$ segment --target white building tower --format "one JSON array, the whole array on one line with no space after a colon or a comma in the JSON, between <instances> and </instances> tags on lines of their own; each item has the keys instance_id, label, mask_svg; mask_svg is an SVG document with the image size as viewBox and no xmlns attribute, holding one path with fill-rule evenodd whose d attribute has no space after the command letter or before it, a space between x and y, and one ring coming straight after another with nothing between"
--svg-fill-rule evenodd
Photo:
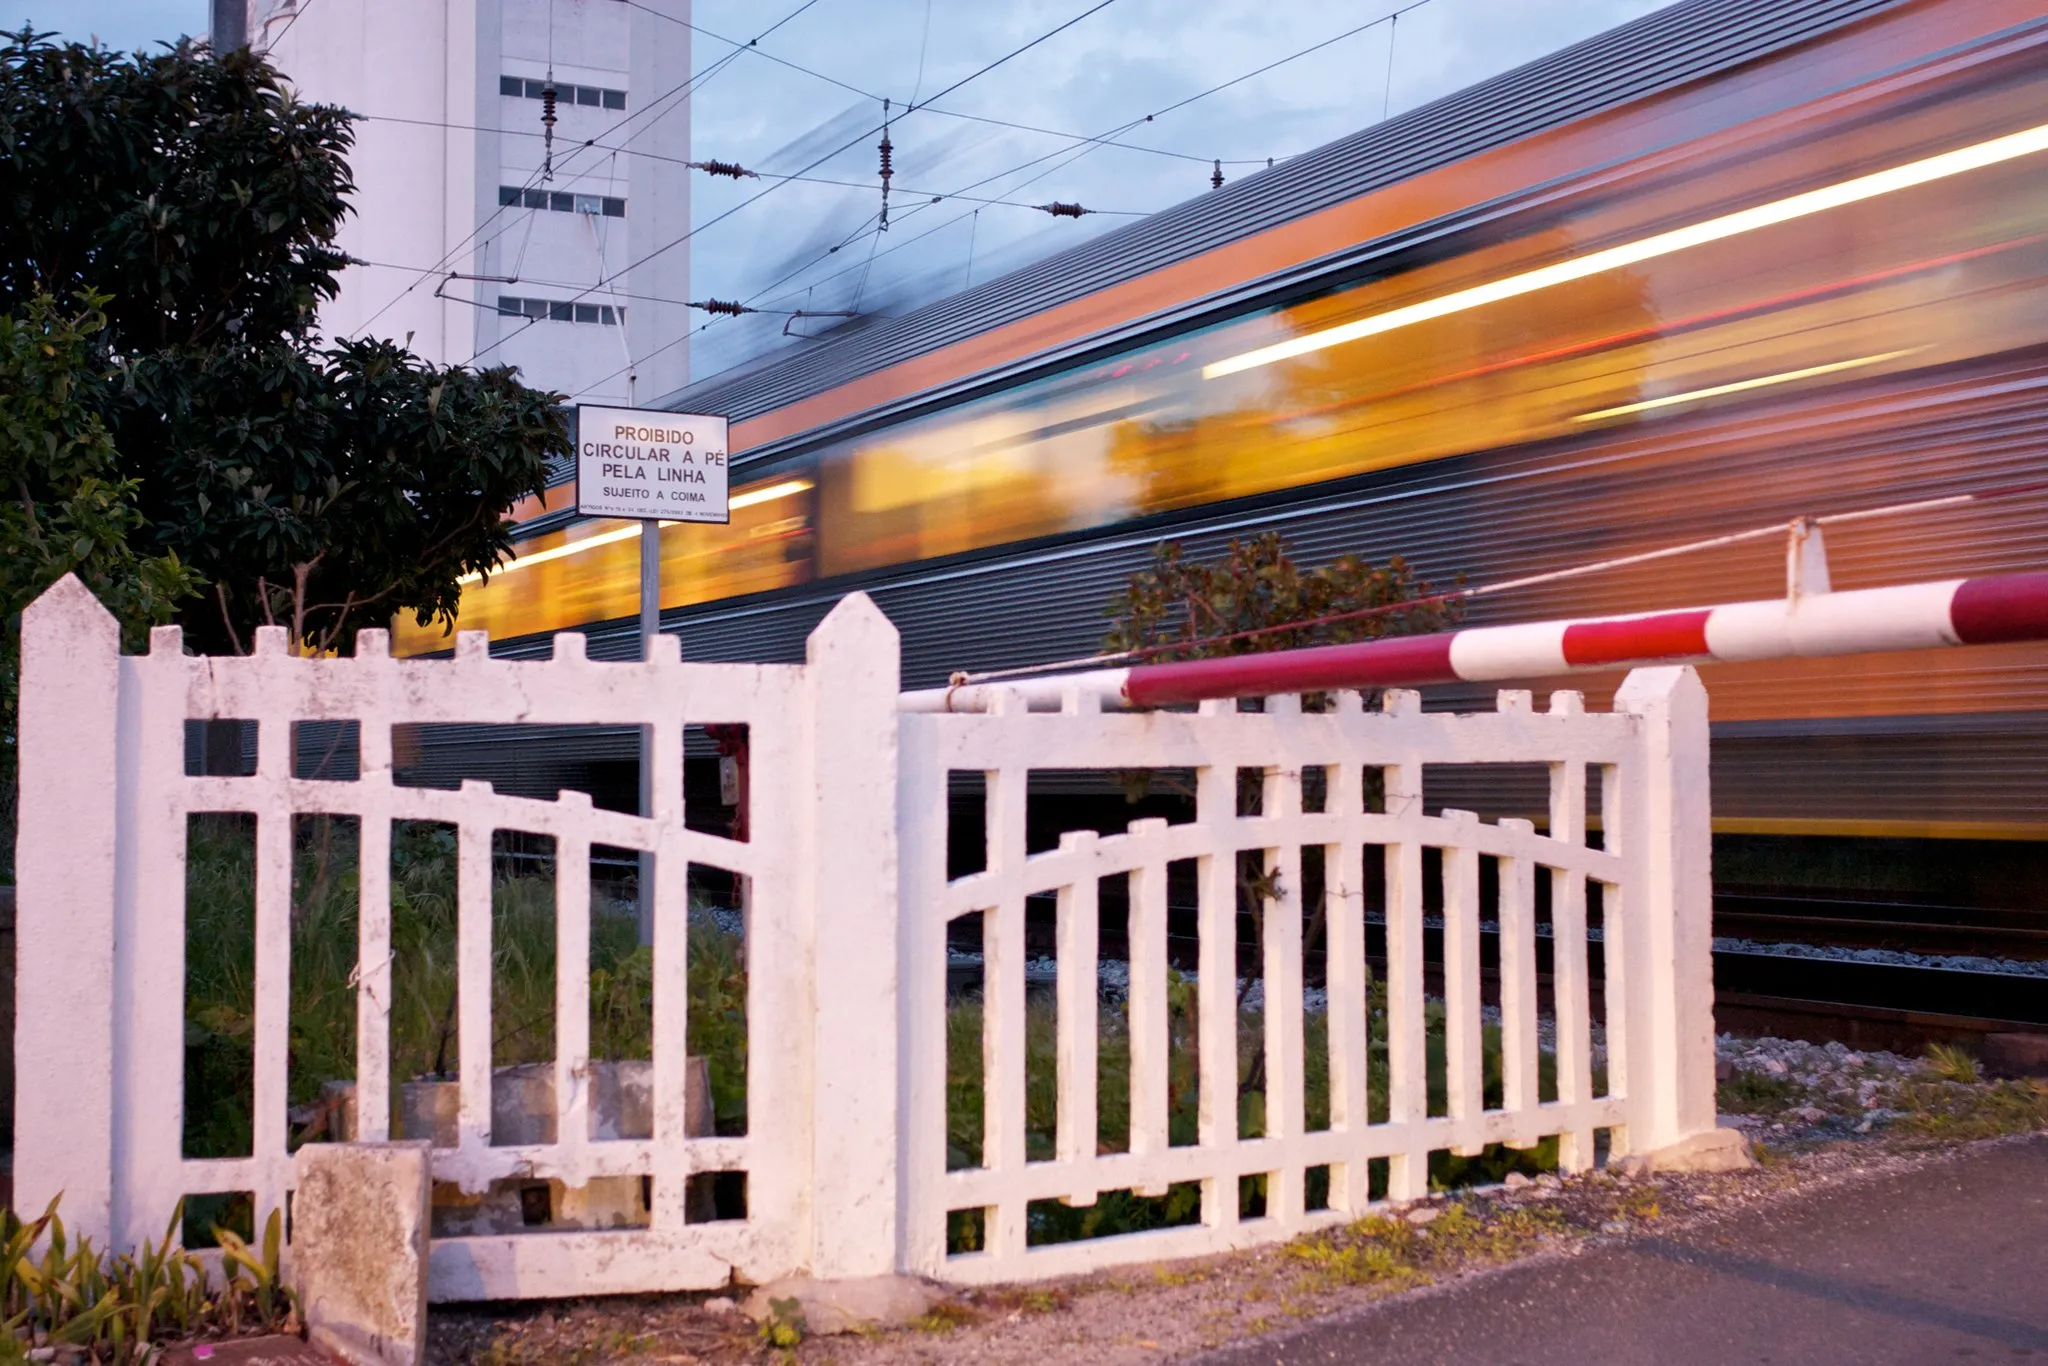
<instances>
[{"instance_id":1,"label":"white building tower","mask_svg":"<svg viewBox=\"0 0 2048 1366\"><path fill-rule=\"evenodd\" d=\"M342 272L340 296L323 309L323 329L331 338L371 335L401 340L436 363L516 364L526 383L586 401L631 404L672 392L687 382L689 177L689 0L214 0L215 46L251 45L267 54L304 99L343 106L356 114L354 213L341 231L340 246L361 263Z\"/></svg>"}]
</instances>

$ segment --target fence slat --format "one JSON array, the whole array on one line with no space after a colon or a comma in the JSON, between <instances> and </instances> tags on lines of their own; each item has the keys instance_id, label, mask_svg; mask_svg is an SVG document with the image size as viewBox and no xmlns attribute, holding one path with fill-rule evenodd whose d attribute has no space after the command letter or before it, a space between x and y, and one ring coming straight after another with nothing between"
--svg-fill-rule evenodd
<instances>
[{"instance_id":1,"label":"fence slat","mask_svg":"<svg viewBox=\"0 0 2048 1366\"><path fill-rule=\"evenodd\" d=\"M1627 952L1629 933L1630 893L1620 878L1602 885L1603 1010L1607 1045L1607 1095L1613 1099L1629 1096L1629 961ZM1621 765L1600 765L1603 846L1611 851L1621 848L1630 819L1624 804L1627 787ZM1625 1124L1610 1135L1610 1160L1632 1152Z\"/></svg>"},{"instance_id":2,"label":"fence slat","mask_svg":"<svg viewBox=\"0 0 2048 1366\"><path fill-rule=\"evenodd\" d=\"M391 1096L389 1013L393 999L392 919L390 893L392 825L389 810L391 779L391 727L375 716L365 716L359 724L359 751L358 954L356 973L356 1073L354 1138L377 1143L390 1138ZM358 657L363 659L364 641L358 637Z\"/></svg>"},{"instance_id":3,"label":"fence slat","mask_svg":"<svg viewBox=\"0 0 2048 1366\"><path fill-rule=\"evenodd\" d=\"M1130 983L1128 996L1130 1152L1139 1158L1165 1151L1170 1145L1169 1071L1171 1060L1169 1008L1167 996L1167 868L1163 862L1145 864L1130 874L1128 931ZM1146 842L1163 837L1168 825L1163 819L1148 819L1131 823L1127 834L1134 841ZM1138 1195L1164 1195L1165 1184L1143 1183L1135 1190Z\"/></svg>"},{"instance_id":4,"label":"fence slat","mask_svg":"<svg viewBox=\"0 0 2048 1366\"><path fill-rule=\"evenodd\" d=\"M1076 881L1060 889L1057 898L1057 1090L1056 1149L1060 1159L1078 1163L1096 1153L1098 1103L1097 1088L1099 973L1099 882L1087 865L1100 837L1094 831L1072 831L1062 837L1061 849L1075 855L1085 870ZM1066 1202L1073 1205L1091 1205L1098 1191L1082 1183L1067 1191Z\"/></svg>"},{"instance_id":5,"label":"fence slat","mask_svg":"<svg viewBox=\"0 0 2048 1366\"><path fill-rule=\"evenodd\" d=\"M1502 1033L1503 1109L1519 1115L1537 1104L1539 1047L1534 894L1534 866L1528 858L1499 859L1499 921ZM1522 833L1533 833L1533 824L1525 819L1505 818L1500 827ZM1527 1147L1534 1141L1517 1139L1510 1146Z\"/></svg>"},{"instance_id":6,"label":"fence slat","mask_svg":"<svg viewBox=\"0 0 2048 1366\"><path fill-rule=\"evenodd\" d=\"M293 818L275 766L289 764L288 721L266 717L261 726L261 757L256 781L261 789L256 824L254 1064L252 1095L253 1153L258 1160L257 1227L270 1211L282 1207L289 1177L286 1165L289 1024L290 1020Z\"/></svg>"},{"instance_id":7,"label":"fence slat","mask_svg":"<svg viewBox=\"0 0 2048 1366\"><path fill-rule=\"evenodd\" d=\"M588 1181L584 1158L591 1130L590 1094L594 1083L590 1039L590 984L591 892L589 840L569 820L570 829L555 839L556 980L555 1065L556 1141L565 1162L583 1183ZM559 800L570 809L590 806L588 794L564 792Z\"/></svg>"},{"instance_id":8,"label":"fence slat","mask_svg":"<svg viewBox=\"0 0 2048 1366\"><path fill-rule=\"evenodd\" d=\"M1556 1035L1555 1060L1559 1102L1572 1103L1589 1098L1591 1091L1591 1038L1586 926L1586 880L1581 874L1563 869L1551 869L1552 989ZM1550 838L1565 845L1585 844L1587 775L1584 762L1570 761L1551 765ZM1570 1173L1590 1167L1593 1154L1591 1131L1573 1130L1560 1135L1559 1165ZM1559 710L1555 697L1551 709Z\"/></svg>"},{"instance_id":9,"label":"fence slat","mask_svg":"<svg viewBox=\"0 0 2048 1366\"><path fill-rule=\"evenodd\" d=\"M458 826L457 924L458 1058L459 1085L458 1146L465 1149L487 1147L490 1142L493 1082L492 987L493 926L492 903L492 827L468 821ZM484 791L489 784L465 780L463 792Z\"/></svg>"},{"instance_id":10,"label":"fence slat","mask_svg":"<svg viewBox=\"0 0 2048 1366\"><path fill-rule=\"evenodd\" d=\"M941 1274L947 1259L948 1075L948 934L950 923L934 891L947 885L947 840L949 829L948 773L931 727L902 727L899 778L901 924L905 947L902 987L906 1023L901 1076L906 1169L904 1173L906 1269L929 1277ZM986 1092L982 1130L986 1133Z\"/></svg>"},{"instance_id":11,"label":"fence slat","mask_svg":"<svg viewBox=\"0 0 2048 1366\"><path fill-rule=\"evenodd\" d=\"M1389 1122L1414 1127L1426 1117L1427 1067L1424 980L1423 865L1420 819L1423 808L1421 763L1407 761L1383 769L1386 811L1409 828L1387 851L1386 939L1388 968L1386 987L1389 1070ZM1388 1195L1396 1200L1418 1198L1427 1192L1427 1148L1419 1146L1390 1158ZM1420 708L1415 693L1388 692L1386 700L1389 715L1404 716Z\"/></svg>"},{"instance_id":12,"label":"fence slat","mask_svg":"<svg viewBox=\"0 0 2048 1366\"><path fill-rule=\"evenodd\" d=\"M1456 1122L1475 1118L1484 1108L1484 1070L1480 948L1479 853L1470 841L1479 824L1475 812L1446 810L1445 814L1469 832L1442 853L1444 886L1443 975L1445 995L1447 1115ZM1477 1155L1481 1145L1455 1145L1451 1151L1461 1156Z\"/></svg>"},{"instance_id":13,"label":"fence slat","mask_svg":"<svg viewBox=\"0 0 2048 1366\"><path fill-rule=\"evenodd\" d=\"M1323 847L1325 863L1326 977L1332 1131L1360 1137L1370 1120L1367 1025L1368 999L1364 928L1363 841L1349 839ZM1354 1214L1370 1203L1369 1178L1363 1161L1334 1163L1330 1175L1330 1208ZM1354 820L1363 812L1363 770L1355 763L1343 763L1329 767L1327 810ZM1357 715L1358 695L1342 694L1336 704Z\"/></svg>"},{"instance_id":14,"label":"fence slat","mask_svg":"<svg viewBox=\"0 0 2048 1366\"><path fill-rule=\"evenodd\" d=\"M999 902L984 915L985 968L984 989L985 1165L1013 1179L1020 1175L1026 1162L1026 1077L1025 904L1020 888L1024 860L1028 770L1017 764L987 774L989 849L989 866L1004 888ZM1021 1255L1026 1245L1027 1213L1022 1196L1004 1196L988 1214L988 1244L1000 1255Z\"/></svg>"},{"instance_id":15,"label":"fence slat","mask_svg":"<svg viewBox=\"0 0 2048 1366\"><path fill-rule=\"evenodd\" d=\"M1238 882L1234 832L1238 820L1235 769L1218 764L1200 769L1197 774L1196 822L1210 836L1212 852L1199 860L1198 1029L1198 1144L1208 1151L1221 1152L1238 1141L1239 1095L1237 972L1237 928ZM1238 1195L1236 1179L1211 1178L1203 1184L1203 1220L1212 1229L1227 1228L1238 1221ZM1205 703L1204 714L1223 714L1221 707Z\"/></svg>"},{"instance_id":16,"label":"fence slat","mask_svg":"<svg viewBox=\"0 0 2048 1366\"><path fill-rule=\"evenodd\" d=\"M658 1178L653 1184L652 1227L659 1231L680 1231L687 1223L687 1178L697 1171L688 1138L687 1098L689 966L688 905L689 836L684 827L682 716L678 713L651 721L651 811L656 839L652 890L640 888L641 904L653 904L653 1140ZM642 665L659 676L664 658L658 654L654 665Z\"/></svg>"},{"instance_id":17,"label":"fence slat","mask_svg":"<svg viewBox=\"0 0 2048 1366\"><path fill-rule=\"evenodd\" d=\"M1300 844L1289 843L1266 853L1263 868L1277 890L1263 905L1264 1032L1266 1056L1266 1134L1281 1141L1298 1138L1305 1130L1302 863ZM1303 1210L1303 1170L1290 1160L1267 1175L1266 1214L1290 1227L1298 1226ZM1301 771L1268 768L1263 783L1261 811L1276 822L1290 821L1301 811Z\"/></svg>"}]
</instances>

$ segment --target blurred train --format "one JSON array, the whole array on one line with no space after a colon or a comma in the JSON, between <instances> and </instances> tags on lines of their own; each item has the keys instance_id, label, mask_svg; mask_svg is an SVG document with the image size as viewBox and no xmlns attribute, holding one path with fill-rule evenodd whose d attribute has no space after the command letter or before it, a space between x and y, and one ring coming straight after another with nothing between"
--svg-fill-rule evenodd
<instances>
[{"instance_id":1,"label":"blurred train","mask_svg":"<svg viewBox=\"0 0 2048 1366\"><path fill-rule=\"evenodd\" d=\"M799 659L805 634L843 592L869 591L903 631L905 687L930 686L951 672L1079 656L1099 644L1108 600L1163 538L1208 553L1234 535L1279 528L1302 560L1401 554L1437 583L1528 574L1788 519L2040 482L2048 441L2048 0L1685 0L1615 30L898 318L872 319L669 395L660 406L731 417L735 493L730 527L672 525L663 532L664 625L699 659ZM1990 905L2033 902L2048 838L2048 646L2026 644L1945 653L1709 667L1721 875L1731 882ZM498 654L544 653L555 630L587 631L594 658L635 651L638 543L630 525L577 519L568 485L519 510L518 559L465 591L459 626L490 631ZM2038 568L2048 544L2048 491L1830 531L1836 588ZM1486 600L1473 622L1701 605L1783 592L1783 550L1757 542ZM445 649L441 632L404 626L401 649ZM1443 688L1430 705L1485 705L1478 691ZM1573 680L1601 705L1619 677Z\"/></svg>"}]
</instances>

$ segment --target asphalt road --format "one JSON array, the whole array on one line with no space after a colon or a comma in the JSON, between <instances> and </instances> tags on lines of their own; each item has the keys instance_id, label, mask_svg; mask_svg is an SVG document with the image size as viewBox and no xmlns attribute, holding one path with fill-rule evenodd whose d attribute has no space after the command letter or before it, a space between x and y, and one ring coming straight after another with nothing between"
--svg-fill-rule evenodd
<instances>
[{"instance_id":1,"label":"asphalt road","mask_svg":"<svg viewBox=\"0 0 2048 1366\"><path fill-rule=\"evenodd\" d=\"M1610 1362L1802 1366L1806 1363L1905 1364L2048 1359L2048 1136L1971 1151L1911 1174L1857 1183L1735 1213L1707 1228L1593 1249L1575 1257L1526 1265L1322 1321L1289 1338L1233 1347L1201 1357L1202 1366L1323 1366L1329 1363L1465 1366L1593 1366Z\"/></svg>"}]
</instances>

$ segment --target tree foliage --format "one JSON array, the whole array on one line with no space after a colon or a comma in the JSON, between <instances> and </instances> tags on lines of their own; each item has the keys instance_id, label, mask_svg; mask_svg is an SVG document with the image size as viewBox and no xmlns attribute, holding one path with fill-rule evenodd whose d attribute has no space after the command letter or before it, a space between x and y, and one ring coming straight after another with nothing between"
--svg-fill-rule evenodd
<instances>
[{"instance_id":1,"label":"tree foliage","mask_svg":"<svg viewBox=\"0 0 2048 1366\"><path fill-rule=\"evenodd\" d=\"M1460 603L1436 598L1436 590L1397 554L1380 568L1351 553L1324 565L1304 569L1293 560L1282 534L1276 531L1230 541L1220 557L1212 561L1190 560L1177 540L1160 543L1149 568L1136 572L1107 609L1114 623L1103 645L1106 652L1144 651L1148 660L1191 659L1348 642L1446 629L1462 618Z\"/></svg>"},{"instance_id":2,"label":"tree foliage","mask_svg":"<svg viewBox=\"0 0 2048 1366\"><path fill-rule=\"evenodd\" d=\"M148 626L169 621L178 603L191 595L196 579L174 552L152 555L139 551L131 541L143 521L135 506L136 482L122 475L106 425L83 399L90 382L92 348L105 320L90 304L68 315L45 299L34 303L19 317L0 315L0 562L0 765L0 826L12 830L18 705L20 613L44 588L67 573L76 573L121 620L131 649Z\"/></svg>"},{"instance_id":3,"label":"tree foliage","mask_svg":"<svg viewBox=\"0 0 2048 1366\"><path fill-rule=\"evenodd\" d=\"M81 402L106 429L133 514L126 535L145 560L174 555L189 575L177 615L194 647L213 652L246 650L256 625L283 624L309 649L350 648L356 631L409 608L424 622L453 615L463 575L489 571L508 547L503 510L543 487L547 457L568 448L559 397L522 387L511 370L434 366L385 341L317 342L316 317L346 259L333 242L348 207L350 115L297 101L265 62L244 50L217 58L190 43L146 57L53 43L24 31L0 51L0 308L14 314L91 290L101 315L77 375Z\"/></svg>"}]
</instances>

